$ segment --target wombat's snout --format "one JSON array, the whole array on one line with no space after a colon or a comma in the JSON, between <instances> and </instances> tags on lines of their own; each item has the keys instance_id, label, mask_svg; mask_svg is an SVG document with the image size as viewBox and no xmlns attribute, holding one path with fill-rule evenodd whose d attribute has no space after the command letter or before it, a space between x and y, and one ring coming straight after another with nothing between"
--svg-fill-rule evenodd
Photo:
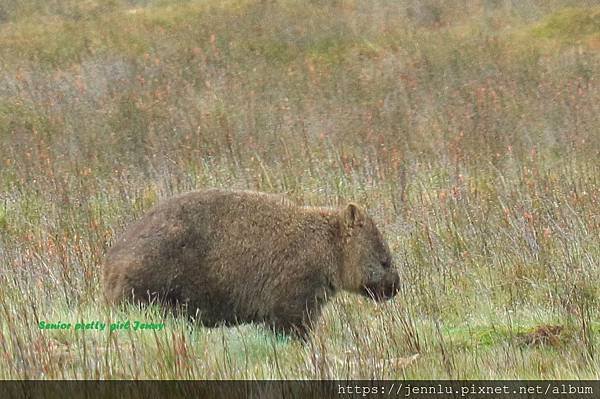
<instances>
[{"instance_id":1,"label":"wombat's snout","mask_svg":"<svg viewBox=\"0 0 600 399\"><path fill-rule=\"evenodd\" d=\"M369 297L379 302L391 299L398 293L400 285L400 281L399 274L395 271L390 271L383 280L379 284L375 285L368 285L364 287L364 294Z\"/></svg>"},{"instance_id":2,"label":"wombat's snout","mask_svg":"<svg viewBox=\"0 0 600 399\"><path fill-rule=\"evenodd\" d=\"M400 280L399 275L396 271L389 273L393 276L390 279L391 282L388 283L385 288L383 294L382 298L379 300L385 300L393 298L399 292L400 284Z\"/></svg>"}]
</instances>

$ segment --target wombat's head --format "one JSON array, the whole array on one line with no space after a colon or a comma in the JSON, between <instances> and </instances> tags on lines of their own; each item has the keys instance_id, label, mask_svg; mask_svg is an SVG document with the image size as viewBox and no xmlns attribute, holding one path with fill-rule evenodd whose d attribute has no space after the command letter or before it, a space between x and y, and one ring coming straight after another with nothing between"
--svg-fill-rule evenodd
<instances>
[{"instance_id":1,"label":"wombat's head","mask_svg":"<svg viewBox=\"0 0 600 399\"><path fill-rule=\"evenodd\" d=\"M394 266L389 248L375 224L362 208L355 204L351 203L340 212L341 226L344 249L344 256L341 276L342 288L348 291L359 293L379 301L392 298L397 294L399 287L399 275Z\"/></svg>"}]
</instances>

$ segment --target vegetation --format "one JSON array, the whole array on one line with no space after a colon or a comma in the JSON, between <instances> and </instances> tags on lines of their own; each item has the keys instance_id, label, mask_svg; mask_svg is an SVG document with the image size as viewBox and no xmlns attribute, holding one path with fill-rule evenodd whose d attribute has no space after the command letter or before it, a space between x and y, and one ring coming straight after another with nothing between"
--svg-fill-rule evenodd
<instances>
[{"instance_id":1,"label":"vegetation","mask_svg":"<svg viewBox=\"0 0 600 399\"><path fill-rule=\"evenodd\" d=\"M461 2L402 0L273 1L43 0L0 1L0 312L1 378L217 378L600 378L600 61L600 8L568 0L536 1L472 0ZM274 335L260 326L207 329L170 316L163 318L159 309L110 309L101 302L101 263L106 249L126 225L160 200L180 192L210 186L244 188L283 193L305 204L336 206L352 199L367 205L385 232L404 283L397 298L380 306L357 296L341 295L329 304L308 345ZM38 322L126 321L165 322L163 330L40 330Z\"/></svg>"}]
</instances>

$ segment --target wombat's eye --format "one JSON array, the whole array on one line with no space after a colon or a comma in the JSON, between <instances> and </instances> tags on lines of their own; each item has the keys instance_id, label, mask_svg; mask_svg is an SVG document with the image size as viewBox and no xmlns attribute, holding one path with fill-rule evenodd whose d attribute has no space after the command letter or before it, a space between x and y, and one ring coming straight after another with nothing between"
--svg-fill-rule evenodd
<instances>
[{"instance_id":1,"label":"wombat's eye","mask_svg":"<svg viewBox=\"0 0 600 399\"><path fill-rule=\"evenodd\" d=\"M387 269L391 267L391 261L389 260L384 260L386 261L382 261L381 264L384 269Z\"/></svg>"}]
</instances>

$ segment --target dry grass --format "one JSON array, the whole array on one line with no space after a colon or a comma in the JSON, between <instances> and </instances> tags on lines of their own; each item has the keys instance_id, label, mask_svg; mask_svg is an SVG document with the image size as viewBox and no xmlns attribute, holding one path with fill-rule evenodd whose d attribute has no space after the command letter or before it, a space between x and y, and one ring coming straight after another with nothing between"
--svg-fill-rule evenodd
<instances>
[{"instance_id":1,"label":"dry grass","mask_svg":"<svg viewBox=\"0 0 600 399\"><path fill-rule=\"evenodd\" d=\"M600 185L600 32L597 7L573 1L467 1L465 10L455 2L403 0L351 1L90 1L0 1L0 328L1 378L215 378L599 378ZM191 326L185 320L166 318L163 331L108 331L39 330L39 321L59 322L137 320L163 322L158 309L106 309L100 302L100 264L105 250L123 227L159 200L179 192L210 186L235 187L287 193L290 198L307 204L336 205L351 199L367 204L385 231L403 278L402 291L394 301L379 306L357 297L342 295L329 305L309 346L273 335L259 326L211 329ZM525 346L522 337L533 336L546 326L558 326L558 332Z\"/></svg>"}]
</instances>

